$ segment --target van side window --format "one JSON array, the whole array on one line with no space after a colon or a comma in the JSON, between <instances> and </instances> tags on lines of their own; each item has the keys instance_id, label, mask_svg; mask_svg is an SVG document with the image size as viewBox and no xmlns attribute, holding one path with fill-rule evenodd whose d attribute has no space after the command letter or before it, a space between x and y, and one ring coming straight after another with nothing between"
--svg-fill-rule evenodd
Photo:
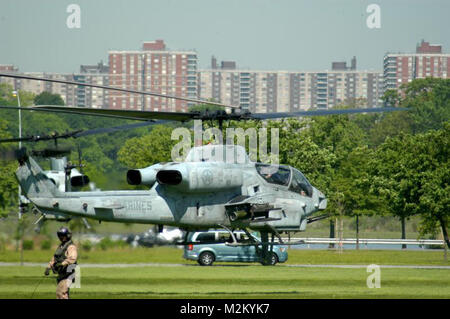
<instances>
[{"instance_id":1,"label":"van side window","mask_svg":"<svg viewBox=\"0 0 450 319\"><path fill-rule=\"evenodd\" d=\"M248 236L248 235L244 233L241 233L240 232L238 241L242 243L249 243L254 241L253 239Z\"/></svg>"},{"instance_id":2,"label":"van side window","mask_svg":"<svg viewBox=\"0 0 450 319\"><path fill-rule=\"evenodd\" d=\"M201 242L214 242L215 240L215 233L200 233L197 237L196 241Z\"/></svg>"},{"instance_id":3,"label":"van side window","mask_svg":"<svg viewBox=\"0 0 450 319\"><path fill-rule=\"evenodd\" d=\"M219 233L219 237L218 241L221 242L232 242L232 240L231 235L227 232L221 232Z\"/></svg>"}]
</instances>

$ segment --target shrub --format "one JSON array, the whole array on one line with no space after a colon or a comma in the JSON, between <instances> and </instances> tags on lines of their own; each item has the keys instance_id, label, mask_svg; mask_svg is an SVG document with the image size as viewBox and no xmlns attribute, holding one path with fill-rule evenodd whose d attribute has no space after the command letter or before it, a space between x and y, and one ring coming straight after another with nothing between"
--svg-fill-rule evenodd
<instances>
[{"instance_id":1,"label":"shrub","mask_svg":"<svg viewBox=\"0 0 450 319\"><path fill-rule=\"evenodd\" d=\"M3 251L6 249L7 239L6 235L0 234L0 250Z\"/></svg>"},{"instance_id":2,"label":"shrub","mask_svg":"<svg viewBox=\"0 0 450 319\"><path fill-rule=\"evenodd\" d=\"M126 241L122 240L118 240L114 242L114 246L120 248L124 248L129 246L129 245Z\"/></svg>"},{"instance_id":3,"label":"shrub","mask_svg":"<svg viewBox=\"0 0 450 319\"><path fill-rule=\"evenodd\" d=\"M92 244L90 241L83 241L82 243L81 241L81 246L82 250L87 251L87 252L91 250L93 245Z\"/></svg>"},{"instance_id":4,"label":"shrub","mask_svg":"<svg viewBox=\"0 0 450 319\"><path fill-rule=\"evenodd\" d=\"M118 247L118 248L122 248L128 246L128 245L125 241L121 240L113 240L109 237L105 237L98 243L99 247L103 250L105 250Z\"/></svg>"},{"instance_id":5,"label":"shrub","mask_svg":"<svg viewBox=\"0 0 450 319\"><path fill-rule=\"evenodd\" d=\"M114 247L114 242L108 237L104 237L99 243L99 245L102 250L106 250Z\"/></svg>"},{"instance_id":6,"label":"shrub","mask_svg":"<svg viewBox=\"0 0 450 319\"><path fill-rule=\"evenodd\" d=\"M41 243L41 250L47 250L51 249L51 241L49 240L43 240Z\"/></svg>"},{"instance_id":7,"label":"shrub","mask_svg":"<svg viewBox=\"0 0 450 319\"><path fill-rule=\"evenodd\" d=\"M32 240L23 240L23 245L22 243L23 250L33 250L34 246L34 241Z\"/></svg>"}]
</instances>

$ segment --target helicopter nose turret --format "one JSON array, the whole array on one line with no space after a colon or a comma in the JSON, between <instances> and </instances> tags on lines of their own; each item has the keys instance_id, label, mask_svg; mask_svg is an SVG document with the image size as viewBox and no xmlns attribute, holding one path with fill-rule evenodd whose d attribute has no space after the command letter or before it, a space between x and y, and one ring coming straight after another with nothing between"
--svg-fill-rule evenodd
<instances>
[{"instance_id":1,"label":"helicopter nose turret","mask_svg":"<svg viewBox=\"0 0 450 319\"><path fill-rule=\"evenodd\" d=\"M325 210L327 206L327 199L323 193L319 190L317 188L313 187L313 197L315 208L319 210Z\"/></svg>"}]
</instances>

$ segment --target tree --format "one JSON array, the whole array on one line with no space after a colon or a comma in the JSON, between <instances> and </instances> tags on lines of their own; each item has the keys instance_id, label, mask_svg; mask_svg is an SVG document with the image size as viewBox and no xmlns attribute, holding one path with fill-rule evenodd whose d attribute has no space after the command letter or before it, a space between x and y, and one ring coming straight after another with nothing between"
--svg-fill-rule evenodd
<instances>
[{"instance_id":1,"label":"tree","mask_svg":"<svg viewBox=\"0 0 450 319\"><path fill-rule=\"evenodd\" d=\"M7 129L11 136L17 136L18 133L19 113L17 110L7 110L3 109L1 112L1 118L7 121ZM15 97L13 94L13 88L11 85L4 83L0 83L0 105L9 106L18 106L18 101L17 94ZM28 106L33 104L34 94L29 92L23 91L19 91L19 96L22 107ZM22 119L25 117L27 112L21 112Z\"/></svg>"},{"instance_id":2,"label":"tree","mask_svg":"<svg viewBox=\"0 0 450 319\"><path fill-rule=\"evenodd\" d=\"M356 148L350 153L347 159L342 165L335 182L339 187L341 194L340 200L344 215L354 217L356 224L356 231L357 249L359 249L359 218L362 216L369 216L384 211L383 203L371 190L371 178L368 166L374 155L374 152L365 145Z\"/></svg>"},{"instance_id":3,"label":"tree","mask_svg":"<svg viewBox=\"0 0 450 319\"><path fill-rule=\"evenodd\" d=\"M0 83L0 105L13 106L18 106L18 101L17 97L13 93L14 90L12 86L6 83ZM35 96L33 93L25 91L20 90L19 93L20 103L21 101L21 106L27 106L32 105Z\"/></svg>"},{"instance_id":4,"label":"tree","mask_svg":"<svg viewBox=\"0 0 450 319\"><path fill-rule=\"evenodd\" d=\"M417 192L417 211L422 220L421 227L421 233L436 234L438 227L440 227L445 241L450 249L450 242L447 230L450 218L450 122L446 122L442 130L432 131L414 137L414 144L408 155L408 164L411 170L417 172L414 176L413 184L421 185Z\"/></svg>"},{"instance_id":5,"label":"tree","mask_svg":"<svg viewBox=\"0 0 450 319\"><path fill-rule=\"evenodd\" d=\"M4 217L13 211L17 210L18 196L18 188L17 183L14 177L14 173L16 166L16 162L6 161L2 161L0 164L0 217ZM7 122L4 120L0 120L0 139L8 138L12 137L7 133ZM8 148L3 145L0 145L0 152L8 151Z\"/></svg>"},{"instance_id":6,"label":"tree","mask_svg":"<svg viewBox=\"0 0 450 319\"><path fill-rule=\"evenodd\" d=\"M376 124L370 132L370 141L373 146L377 146L376 157L372 162L373 188L388 204L390 212L401 220L402 226L402 238L405 238L405 220L415 214L424 214L423 210L419 209L420 202L431 195L421 196L425 186L432 187L429 181L431 177L423 178L423 174L429 174L441 181L444 177L438 174L445 165L441 162L439 167L425 167L425 163L432 163L437 160L429 158L424 154L432 154L446 143L437 144L433 150L427 148L432 142L424 142L425 135L421 134L431 130L441 130L450 119L450 80L446 79L427 78L415 80L402 87L399 94L387 91L383 99L393 106L397 105L411 109L408 113L398 112L384 115L380 122ZM446 224L446 217L441 221L435 218L424 218L424 227L429 233L433 228L434 223ZM441 190L432 192L437 195L447 191L446 186L442 184ZM433 212L438 208L434 207ZM420 163L416 162L421 159Z\"/></svg>"},{"instance_id":7,"label":"tree","mask_svg":"<svg viewBox=\"0 0 450 319\"><path fill-rule=\"evenodd\" d=\"M370 146L375 147L379 145L385 141L389 137L395 137L401 134L412 134L413 121L409 112L397 111L399 112L392 112L383 114L380 120L376 122L369 132L368 142Z\"/></svg>"},{"instance_id":8,"label":"tree","mask_svg":"<svg viewBox=\"0 0 450 319\"><path fill-rule=\"evenodd\" d=\"M35 105L61 105L61 106L65 105L64 101L60 95L58 94L53 94L49 92L45 91L35 97L34 100Z\"/></svg>"},{"instance_id":9,"label":"tree","mask_svg":"<svg viewBox=\"0 0 450 319\"><path fill-rule=\"evenodd\" d=\"M379 196L386 202L389 213L399 218L401 222L402 232L401 238L406 239L405 221L410 217L416 213L417 195L420 185L413 183L415 172L411 170L408 164L409 157L408 152L413 148L414 144L412 136L403 134L395 138L389 138L382 144L377 149L374 157L369 165L371 171L373 190L375 194Z\"/></svg>"},{"instance_id":10,"label":"tree","mask_svg":"<svg viewBox=\"0 0 450 319\"><path fill-rule=\"evenodd\" d=\"M127 140L123 146L119 151L118 156L118 160L123 164L130 168L142 168L160 162L166 162L171 160L171 153L172 147L178 142L171 140L172 127L157 125L152 128L150 134L134 138Z\"/></svg>"},{"instance_id":11,"label":"tree","mask_svg":"<svg viewBox=\"0 0 450 319\"><path fill-rule=\"evenodd\" d=\"M414 135L403 135L399 137L387 140L376 151L376 160L374 157L373 185L379 195L383 197L393 215L399 217L402 222L402 238L405 238L404 221L411 216L419 214L422 220L422 234L427 233L436 234L437 225L440 225L446 241L449 246L447 230L450 211L449 201L450 195L450 166L449 162L450 156L450 124L446 123L441 130L432 130L426 133Z\"/></svg>"},{"instance_id":12,"label":"tree","mask_svg":"<svg viewBox=\"0 0 450 319\"><path fill-rule=\"evenodd\" d=\"M307 130L307 134L311 137L312 141L317 144L319 148L326 149L333 154L334 158L329 175L329 185L322 185L324 193L329 197L327 210L340 217L342 222L342 218L346 211L345 206L345 198L342 180L345 176L340 173L341 167L345 161L347 161L349 155L356 147L364 145L365 137L363 130L353 121L351 116L347 115L335 115L323 117L315 117L310 123ZM330 238L334 238L334 221L330 218Z\"/></svg>"},{"instance_id":13,"label":"tree","mask_svg":"<svg viewBox=\"0 0 450 319\"><path fill-rule=\"evenodd\" d=\"M424 79L417 79L402 88L402 93L404 97L399 106L410 108L413 122L412 128L414 133L420 133L432 129L439 129L443 127L444 123L450 120L450 79L428 78Z\"/></svg>"},{"instance_id":14,"label":"tree","mask_svg":"<svg viewBox=\"0 0 450 319\"><path fill-rule=\"evenodd\" d=\"M383 102L384 106L389 107L395 107L399 105L401 100L401 98L398 90L391 89L387 89L389 90L386 90L381 98Z\"/></svg>"},{"instance_id":15,"label":"tree","mask_svg":"<svg viewBox=\"0 0 450 319\"><path fill-rule=\"evenodd\" d=\"M279 152L280 159L280 163L290 165L300 170L311 182L315 186L323 192L327 192L334 174L334 170L336 159L335 154L328 148L320 147L308 133L308 121L303 121L291 119L290 120L279 122L274 122L269 125L269 128L276 126L280 127L280 148Z\"/></svg>"}]
</instances>

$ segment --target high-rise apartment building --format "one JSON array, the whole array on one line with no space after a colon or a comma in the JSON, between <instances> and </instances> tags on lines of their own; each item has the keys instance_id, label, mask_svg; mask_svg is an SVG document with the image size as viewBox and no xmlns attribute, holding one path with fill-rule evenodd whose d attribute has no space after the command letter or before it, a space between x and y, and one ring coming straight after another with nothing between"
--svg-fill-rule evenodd
<instances>
[{"instance_id":1,"label":"high-rise apartment building","mask_svg":"<svg viewBox=\"0 0 450 319\"><path fill-rule=\"evenodd\" d=\"M55 94L59 94L67 105L73 106L101 108L105 106L107 102L107 91L98 89L59 83L21 79L17 79L4 77L0 77L0 83L7 83L11 85L14 90L21 90L33 93L37 95L45 91ZM108 85L108 76L107 67L102 64L94 66L80 66L81 74L75 74L52 73L38 72L25 72L22 74L34 77L68 81L74 81L104 85ZM18 72L18 68L11 66L0 67L0 71L13 72ZM100 72L104 72L106 67L106 73L101 74ZM99 72L94 72L95 68Z\"/></svg>"},{"instance_id":2,"label":"high-rise apartment building","mask_svg":"<svg viewBox=\"0 0 450 319\"><path fill-rule=\"evenodd\" d=\"M9 64L0 64L0 72L11 73L16 73L18 72L18 68L16 66ZM9 78L5 77L0 77L0 83L5 83L11 85L15 90L17 86L16 84L18 79Z\"/></svg>"},{"instance_id":3,"label":"high-rise apartment building","mask_svg":"<svg viewBox=\"0 0 450 319\"><path fill-rule=\"evenodd\" d=\"M79 74L65 74L34 72L25 73L33 76L81 82L190 98L210 99L234 106L239 106L252 112L282 112L304 110L311 108L328 108L358 100L365 101L366 107L375 107L380 104L380 99L386 89L396 89L414 79L429 77L450 78L450 54L442 53L442 45L435 45L422 41L416 48L416 53L387 53L384 58L384 72L357 70L356 56L352 58L350 64L344 61L332 62L332 70L314 71L272 71L239 69L234 61L223 61L219 63L215 57L211 58L211 68L197 70L197 55L195 51L176 51L167 49L163 39L150 42L144 42L140 51L109 51L109 64L81 65ZM161 111L186 111L191 103L171 99L54 83L0 77L0 83L9 83L17 90L25 90L38 94L44 91L60 94L67 105L86 107L129 109ZM18 72L18 68L13 65L0 65L0 71L9 72Z\"/></svg>"},{"instance_id":4,"label":"high-rise apartment building","mask_svg":"<svg viewBox=\"0 0 450 319\"><path fill-rule=\"evenodd\" d=\"M402 84L406 84L415 79L430 77L443 78L450 78L450 54L442 53L442 45L430 45L429 42L422 41L416 48L416 53L387 53L384 57L384 89L398 89Z\"/></svg>"},{"instance_id":5,"label":"high-rise apartment building","mask_svg":"<svg viewBox=\"0 0 450 319\"><path fill-rule=\"evenodd\" d=\"M189 98L197 98L197 54L193 51L179 51L167 50L163 40L157 40L153 42L144 42L141 51L109 51L109 85L115 87L135 90L152 92L165 95L172 95ZM109 108L122 109L130 109L160 111L186 111L190 103L183 101L158 97L140 95L111 91L109 91Z\"/></svg>"},{"instance_id":6,"label":"high-rise apartment building","mask_svg":"<svg viewBox=\"0 0 450 319\"><path fill-rule=\"evenodd\" d=\"M73 104L74 105L82 107L103 108L107 108L109 100L109 90L81 86L77 86L76 89ZM80 65L80 74L73 74L73 80L79 82L105 86L109 86L109 67L102 61L94 65Z\"/></svg>"},{"instance_id":7,"label":"high-rise apartment building","mask_svg":"<svg viewBox=\"0 0 450 319\"><path fill-rule=\"evenodd\" d=\"M10 64L0 64L0 71L3 72L17 72L18 70L19 69L15 66Z\"/></svg>"},{"instance_id":8,"label":"high-rise apartment building","mask_svg":"<svg viewBox=\"0 0 450 319\"><path fill-rule=\"evenodd\" d=\"M303 110L311 108L328 108L353 101L357 99L365 99L368 108L378 106L382 91L382 73L377 71L356 71L356 58L352 59L351 66L347 67L346 62L333 62L333 71L305 72L275 71L253 71L236 69L235 63L230 69L231 61L219 68L214 57L210 69L199 70L199 97L203 99L211 99L227 104L235 105L254 112L282 112Z\"/></svg>"},{"instance_id":9,"label":"high-rise apartment building","mask_svg":"<svg viewBox=\"0 0 450 319\"><path fill-rule=\"evenodd\" d=\"M76 98L76 87L72 85L65 84L31 80L23 79L16 79L12 78L0 77L0 83L7 83L11 85L13 89L18 91L20 90L29 92L33 93L37 95L45 91L55 94L59 94L62 98L66 105L75 105ZM74 81L74 75L72 74L49 73L41 72L25 72L22 74L26 75L36 77L70 81ZM9 70L5 70L8 72L18 72L17 67L13 71Z\"/></svg>"}]
</instances>

